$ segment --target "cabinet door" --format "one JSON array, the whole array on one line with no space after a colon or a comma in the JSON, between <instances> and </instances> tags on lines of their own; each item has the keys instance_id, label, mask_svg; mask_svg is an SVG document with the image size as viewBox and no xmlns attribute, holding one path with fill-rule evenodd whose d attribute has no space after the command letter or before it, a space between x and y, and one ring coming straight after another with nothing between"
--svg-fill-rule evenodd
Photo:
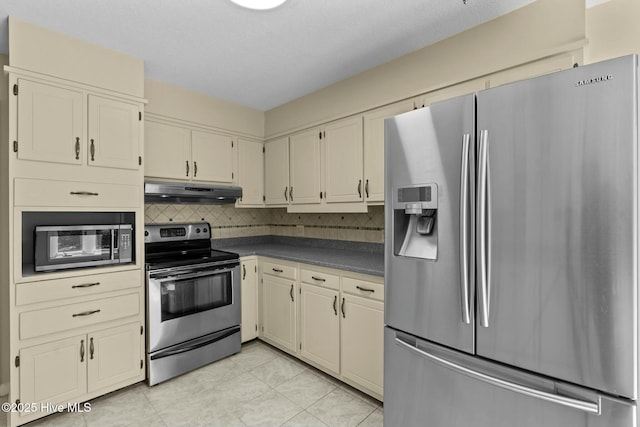
<instances>
[{"instance_id":1,"label":"cabinet door","mask_svg":"<svg viewBox=\"0 0 640 427\"><path fill-rule=\"evenodd\" d=\"M88 100L89 109L88 114L88 135L89 139L88 164L98 166L129 169L139 169L139 154L141 115L140 107L136 104L89 95Z\"/></svg>"},{"instance_id":2,"label":"cabinet door","mask_svg":"<svg viewBox=\"0 0 640 427\"><path fill-rule=\"evenodd\" d=\"M381 108L364 115L364 193L366 202L384 202L384 145L385 141L384 120L390 117L407 112L412 110L414 103L410 100L404 101Z\"/></svg>"},{"instance_id":3,"label":"cabinet door","mask_svg":"<svg viewBox=\"0 0 640 427\"><path fill-rule=\"evenodd\" d=\"M233 170L233 151L234 145L232 137L225 135L211 132L193 131L191 136L192 142L193 180L198 181L211 181L225 183L232 183L234 177Z\"/></svg>"},{"instance_id":4,"label":"cabinet door","mask_svg":"<svg viewBox=\"0 0 640 427\"><path fill-rule=\"evenodd\" d=\"M362 117L358 117L339 121L326 126L323 133L324 141L324 179L327 202L356 202L364 200L363 166L363 136Z\"/></svg>"},{"instance_id":5,"label":"cabinet door","mask_svg":"<svg viewBox=\"0 0 640 427\"><path fill-rule=\"evenodd\" d=\"M239 205L263 205L264 183L264 162L263 143L261 142L239 139L238 142L238 184L243 190L243 196L238 202Z\"/></svg>"},{"instance_id":6,"label":"cabinet door","mask_svg":"<svg viewBox=\"0 0 640 427\"><path fill-rule=\"evenodd\" d=\"M301 313L300 337L301 341L301 355L306 358L338 374L340 366L340 338L338 308L338 291L331 290L317 286L302 283L300 307Z\"/></svg>"},{"instance_id":7,"label":"cabinet door","mask_svg":"<svg viewBox=\"0 0 640 427\"><path fill-rule=\"evenodd\" d=\"M384 322L383 303L359 297L343 294L341 305L341 312L343 317L341 321L341 371L343 376L381 395L383 394L383 358Z\"/></svg>"},{"instance_id":8,"label":"cabinet door","mask_svg":"<svg viewBox=\"0 0 640 427\"><path fill-rule=\"evenodd\" d=\"M289 137L282 138L265 143L265 203L268 205L281 205L289 203Z\"/></svg>"},{"instance_id":9,"label":"cabinet door","mask_svg":"<svg viewBox=\"0 0 640 427\"><path fill-rule=\"evenodd\" d=\"M142 371L141 341L142 337L140 322L99 331L88 336L88 392L92 392L139 375Z\"/></svg>"},{"instance_id":10,"label":"cabinet door","mask_svg":"<svg viewBox=\"0 0 640 427\"><path fill-rule=\"evenodd\" d=\"M44 161L70 164L81 164L85 141L83 122L83 94L79 92L22 79L18 79L19 94L17 103L18 133L17 137L19 145L18 155L19 159Z\"/></svg>"},{"instance_id":11,"label":"cabinet door","mask_svg":"<svg viewBox=\"0 0 640 427\"><path fill-rule=\"evenodd\" d=\"M320 184L320 139L319 135L320 131L316 128L290 137L290 202L293 204L301 204L320 203L320 193L321 189Z\"/></svg>"},{"instance_id":12,"label":"cabinet door","mask_svg":"<svg viewBox=\"0 0 640 427\"><path fill-rule=\"evenodd\" d=\"M192 166L190 165L191 153L191 134L189 129L160 123L145 121L145 156L144 173L146 177L153 177L185 180L190 178L193 172Z\"/></svg>"},{"instance_id":13,"label":"cabinet door","mask_svg":"<svg viewBox=\"0 0 640 427\"><path fill-rule=\"evenodd\" d=\"M257 289L257 262L255 259L241 260L241 272L242 276L241 287L241 341L244 342L251 340L257 337L257 310L258 312L257 298L258 294Z\"/></svg>"},{"instance_id":14,"label":"cabinet door","mask_svg":"<svg viewBox=\"0 0 640 427\"><path fill-rule=\"evenodd\" d=\"M88 358L88 349L86 336L82 335L20 350L20 402L30 403L47 402L55 404L69 400L86 393L86 365Z\"/></svg>"},{"instance_id":15,"label":"cabinet door","mask_svg":"<svg viewBox=\"0 0 640 427\"><path fill-rule=\"evenodd\" d=\"M294 281L265 274L263 276L263 287L262 291L263 303L262 307L263 337L293 352L296 352L296 307L295 300L296 290Z\"/></svg>"}]
</instances>

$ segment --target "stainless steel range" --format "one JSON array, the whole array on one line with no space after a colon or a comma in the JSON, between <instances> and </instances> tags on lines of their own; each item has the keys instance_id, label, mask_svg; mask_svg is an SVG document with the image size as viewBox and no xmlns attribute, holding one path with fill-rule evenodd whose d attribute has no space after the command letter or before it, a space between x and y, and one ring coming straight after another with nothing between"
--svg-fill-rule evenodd
<instances>
[{"instance_id":1,"label":"stainless steel range","mask_svg":"<svg viewBox=\"0 0 640 427\"><path fill-rule=\"evenodd\" d=\"M145 225L145 241L147 280L147 384L154 385L240 351L241 344L240 331L241 310L240 303L240 277L239 258L237 254L211 249L210 243L211 233L209 223Z\"/></svg>"}]
</instances>

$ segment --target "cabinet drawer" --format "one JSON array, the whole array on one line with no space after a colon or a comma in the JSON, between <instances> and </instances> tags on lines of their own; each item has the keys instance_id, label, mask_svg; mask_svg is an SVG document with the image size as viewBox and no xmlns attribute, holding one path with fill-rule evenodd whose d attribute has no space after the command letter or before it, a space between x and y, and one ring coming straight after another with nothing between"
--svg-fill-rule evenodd
<instances>
[{"instance_id":1,"label":"cabinet drawer","mask_svg":"<svg viewBox=\"0 0 640 427\"><path fill-rule=\"evenodd\" d=\"M322 272L304 269L301 269L301 281L312 284L332 289L339 290L339 276Z\"/></svg>"},{"instance_id":2,"label":"cabinet drawer","mask_svg":"<svg viewBox=\"0 0 640 427\"><path fill-rule=\"evenodd\" d=\"M348 277L343 277L342 282L342 290L345 292L360 296L382 301L384 300L384 285L364 280L361 280Z\"/></svg>"},{"instance_id":3,"label":"cabinet drawer","mask_svg":"<svg viewBox=\"0 0 640 427\"><path fill-rule=\"evenodd\" d=\"M142 278L140 270L127 271L94 275L50 280L28 283L16 284L16 304L21 305L77 297L130 288L135 288L141 286Z\"/></svg>"},{"instance_id":4,"label":"cabinet drawer","mask_svg":"<svg viewBox=\"0 0 640 427\"><path fill-rule=\"evenodd\" d=\"M266 261L262 263L262 268L263 273L285 278L296 279L296 268L291 266L290 266Z\"/></svg>"},{"instance_id":5,"label":"cabinet drawer","mask_svg":"<svg viewBox=\"0 0 640 427\"><path fill-rule=\"evenodd\" d=\"M127 317L139 314L139 292L121 296L101 299L80 303L20 313L19 320L20 339L26 339L76 328Z\"/></svg>"},{"instance_id":6,"label":"cabinet drawer","mask_svg":"<svg viewBox=\"0 0 640 427\"><path fill-rule=\"evenodd\" d=\"M15 180L14 197L16 206L49 206L72 207L130 207L135 208L142 206L142 190L140 186L119 184L96 183L68 181L56 181L33 179L18 178Z\"/></svg>"}]
</instances>

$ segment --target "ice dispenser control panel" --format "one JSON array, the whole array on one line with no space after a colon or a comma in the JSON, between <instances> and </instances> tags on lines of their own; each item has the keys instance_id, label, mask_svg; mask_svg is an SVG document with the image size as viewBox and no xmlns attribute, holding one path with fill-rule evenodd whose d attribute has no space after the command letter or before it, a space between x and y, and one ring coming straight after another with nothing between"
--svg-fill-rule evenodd
<instances>
[{"instance_id":1,"label":"ice dispenser control panel","mask_svg":"<svg viewBox=\"0 0 640 427\"><path fill-rule=\"evenodd\" d=\"M397 187L394 193L394 251L396 255L435 260L437 256L437 216L438 206L437 187L435 183Z\"/></svg>"}]
</instances>

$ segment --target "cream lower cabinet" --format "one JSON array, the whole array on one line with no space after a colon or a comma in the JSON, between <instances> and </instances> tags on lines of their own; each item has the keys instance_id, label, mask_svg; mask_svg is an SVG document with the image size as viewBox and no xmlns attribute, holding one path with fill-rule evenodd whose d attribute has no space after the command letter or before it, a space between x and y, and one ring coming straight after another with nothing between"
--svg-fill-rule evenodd
<instances>
[{"instance_id":1,"label":"cream lower cabinet","mask_svg":"<svg viewBox=\"0 0 640 427\"><path fill-rule=\"evenodd\" d=\"M338 310L339 291L322 286L326 281L318 285L302 282L300 296L300 353L302 357L309 359L337 374L340 372L340 321Z\"/></svg>"},{"instance_id":2,"label":"cream lower cabinet","mask_svg":"<svg viewBox=\"0 0 640 427\"><path fill-rule=\"evenodd\" d=\"M285 350L296 353L297 347L297 313L296 298L297 288L295 279L279 277L269 274L262 274L262 326L261 330L263 338L275 344Z\"/></svg>"},{"instance_id":3,"label":"cream lower cabinet","mask_svg":"<svg viewBox=\"0 0 640 427\"><path fill-rule=\"evenodd\" d=\"M241 259L241 340L243 343L251 340L258 336L258 287L257 259L254 257Z\"/></svg>"},{"instance_id":4,"label":"cream lower cabinet","mask_svg":"<svg viewBox=\"0 0 640 427\"><path fill-rule=\"evenodd\" d=\"M37 410L41 408L40 403L56 404L75 400L88 392L100 390L138 376L143 372L141 323L136 322L122 326L111 328L27 348L20 350L18 365L20 370L20 402L37 403ZM28 411L21 414L28 415Z\"/></svg>"},{"instance_id":5,"label":"cream lower cabinet","mask_svg":"<svg viewBox=\"0 0 640 427\"><path fill-rule=\"evenodd\" d=\"M383 394L383 350L384 306L383 302L348 294L345 291L342 295L341 308L343 317L341 321L341 372L344 377L363 386L381 395Z\"/></svg>"}]
</instances>

